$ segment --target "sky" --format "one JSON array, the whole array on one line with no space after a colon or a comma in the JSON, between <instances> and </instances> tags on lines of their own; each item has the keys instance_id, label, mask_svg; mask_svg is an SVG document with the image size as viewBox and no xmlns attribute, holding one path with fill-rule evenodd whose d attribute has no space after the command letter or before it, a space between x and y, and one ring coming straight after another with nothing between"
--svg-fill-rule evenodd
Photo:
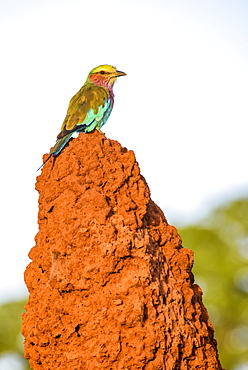
<instances>
[{"instance_id":1,"label":"sky","mask_svg":"<svg viewBox=\"0 0 248 370\"><path fill-rule=\"evenodd\" d=\"M146 179L151 191L151 197L163 210L169 222L177 226L194 222L208 215L212 208L220 203L248 195L247 155L248 85L248 2L236 0L92 0L88 1L82 0L0 0L0 91L2 123L1 157L0 228L1 248L0 271L0 303L27 294L23 279L23 273L29 261L28 252L34 245L34 238L37 231L38 194L35 190L36 171L42 162L42 157L54 144L67 110L69 100L83 84L90 70L101 64L111 64L128 74L115 84L115 104L112 114L103 130L108 138L119 141L123 146L134 151L142 173Z\"/></svg>"}]
</instances>

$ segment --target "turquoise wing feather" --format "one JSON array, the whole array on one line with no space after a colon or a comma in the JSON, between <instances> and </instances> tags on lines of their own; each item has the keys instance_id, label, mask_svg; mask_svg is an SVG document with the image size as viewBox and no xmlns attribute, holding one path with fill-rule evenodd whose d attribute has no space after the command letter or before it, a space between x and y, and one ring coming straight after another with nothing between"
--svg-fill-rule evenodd
<instances>
[{"instance_id":1,"label":"turquoise wing feather","mask_svg":"<svg viewBox=\"0 0 248 370\"><path fill-rule=\"evenodd\" d=\"M74 132L83 132L87 133L91 132L95 129L100 129L106 122L113 108L113 102L108 90L103 87L92 85L84 85L79 91L71 100L68 109L66 117L61 128L61 131L57 137L57 142L50 152L51 155L58 155L70 139Z\"/></svg>"}]
</instances>

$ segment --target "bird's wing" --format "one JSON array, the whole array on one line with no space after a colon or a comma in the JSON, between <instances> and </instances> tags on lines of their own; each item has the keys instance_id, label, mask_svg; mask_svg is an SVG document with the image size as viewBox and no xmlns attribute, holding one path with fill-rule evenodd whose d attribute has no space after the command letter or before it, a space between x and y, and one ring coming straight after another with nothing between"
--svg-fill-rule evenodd
<instances>
[{"instance_id":1,"label":"bird's wing","mask_svg":"<svg viewBox=\"0 0 248 370\"><path fill-rule=\"evenodd\" d=\"M68 109L67 114L61 128L61 131L58 136L58 139L60 139L72 132L80 130L87 131L87 129L95 120L100 121L110 105L110 93L106 88L94 85L84 85L75 96L71 99Z\"/></svg>"}]
</instances>

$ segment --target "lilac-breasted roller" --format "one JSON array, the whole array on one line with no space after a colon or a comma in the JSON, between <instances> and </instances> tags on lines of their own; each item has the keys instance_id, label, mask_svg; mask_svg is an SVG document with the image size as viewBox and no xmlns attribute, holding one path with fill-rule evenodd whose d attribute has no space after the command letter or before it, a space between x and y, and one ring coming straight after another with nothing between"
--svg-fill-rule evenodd
<instances>
[{"instance_id":1,"label":"lilac-breasted roller","mask_svg":"<svg viewBox=\"0 0 248 370\"><path fill-rule=\"evenodd\" d=\"M38 170L48 161L51 156L57 156L68 142L74 132L82 132L87 133L91 132L95 129L101 131L101 127L105 124L111 113L114 102L113 86L117 77L126 75L126 73L119 71L114 67L109 65L101 65L91 70L84 84L78 92L74 95L70 101L66 116L62 125L61 130L57 137L57 140L54 146L50 151L50 155Z\"/></svg>"}]
</instances>

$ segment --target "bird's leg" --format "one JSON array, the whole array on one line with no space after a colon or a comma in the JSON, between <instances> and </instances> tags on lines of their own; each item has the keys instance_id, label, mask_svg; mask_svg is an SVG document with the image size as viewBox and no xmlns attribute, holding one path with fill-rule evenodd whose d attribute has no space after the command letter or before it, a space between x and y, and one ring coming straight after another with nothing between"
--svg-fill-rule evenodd
<instances>
[{"instance_id":1,"label":"bird's leg","mask_svg":"<svg viewBox=\"0 0 248 370\"><path fill-rule=\"evenodd\" d=\"M102 134L104 134L104 135L106 134L102 131L101 130L99 127L96 127L96 130Z\"/></svg>"}]
</instances>

